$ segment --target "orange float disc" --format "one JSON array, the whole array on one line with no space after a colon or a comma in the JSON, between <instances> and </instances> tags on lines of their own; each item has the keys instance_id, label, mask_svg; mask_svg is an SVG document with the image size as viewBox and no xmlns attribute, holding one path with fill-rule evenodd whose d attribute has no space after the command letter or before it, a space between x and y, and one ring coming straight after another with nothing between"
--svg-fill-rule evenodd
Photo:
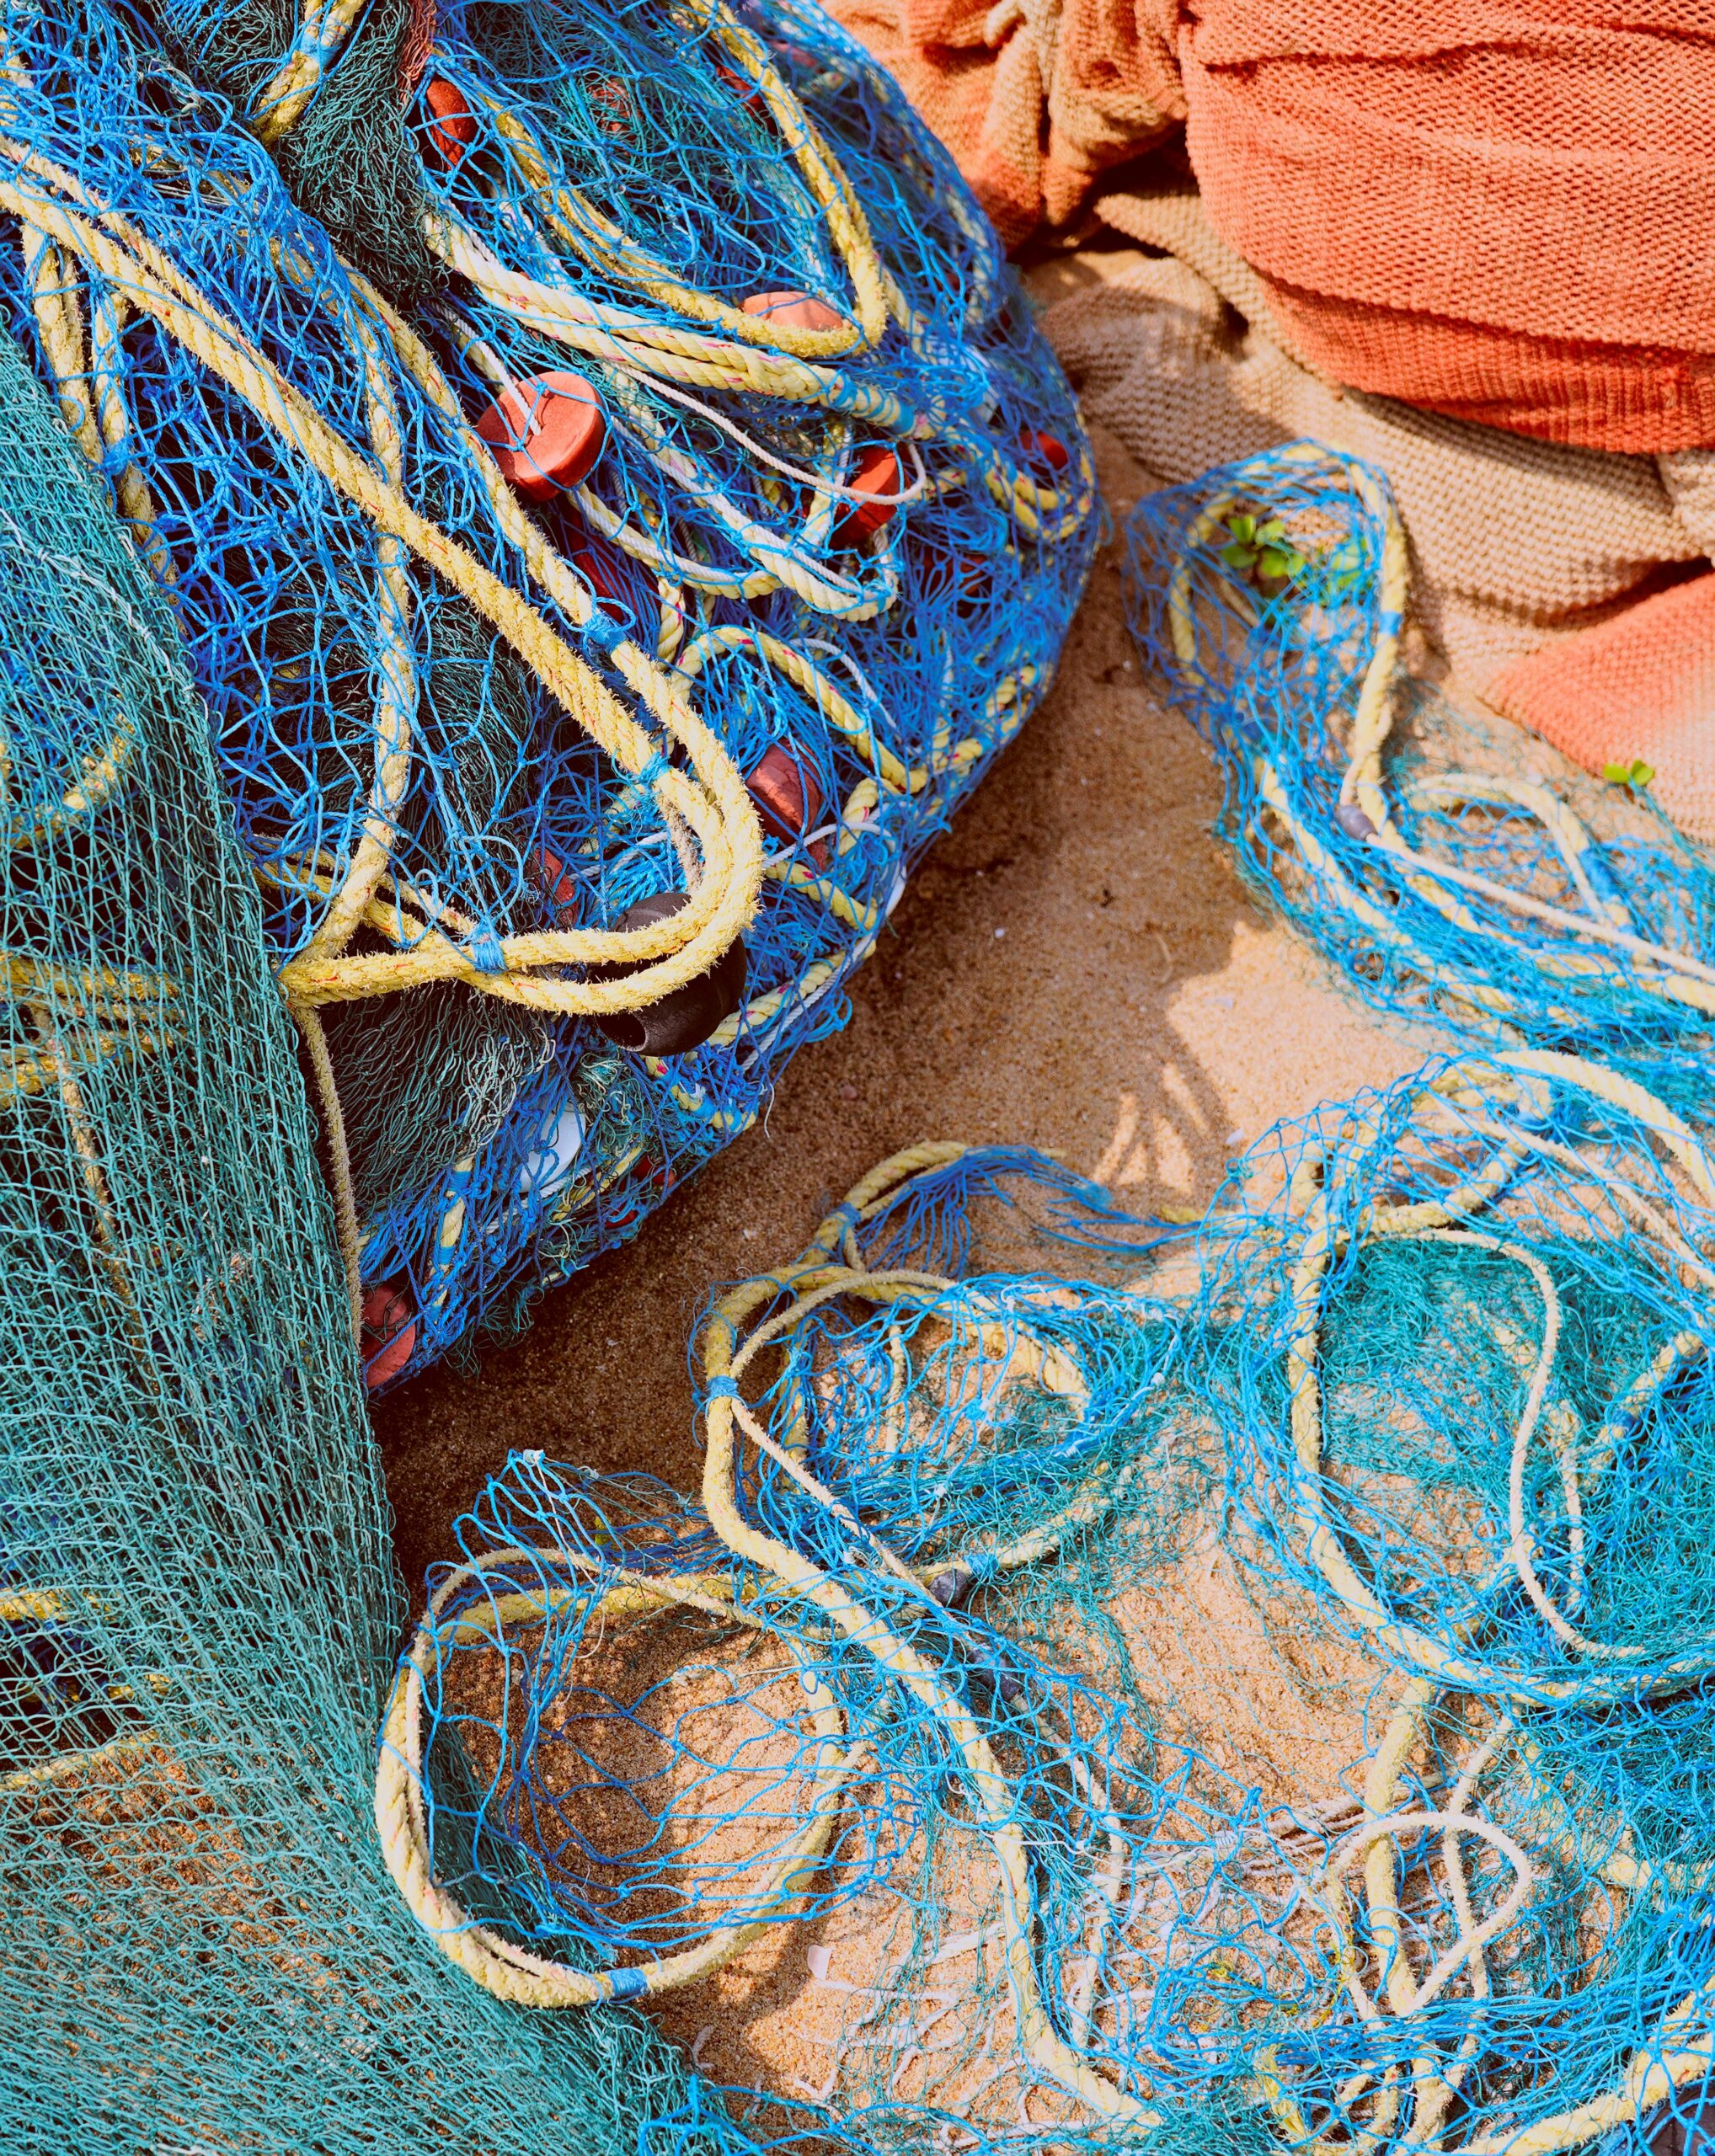
<instances>
[{"instance_id":1,"label":"orange float disc","mask_svg":"<svg viewBox=\"0 0 1715 2156\"><path fill-rule=\"evenodd\" d=\"M547 503L563 489L576 485L597 462L605 440L606 424L595 388L582 376L565 371L551 371L512 382L477 420L476 434L492 448L504 478L521 497L535 504Z\"/></svg>"}]
</instances>

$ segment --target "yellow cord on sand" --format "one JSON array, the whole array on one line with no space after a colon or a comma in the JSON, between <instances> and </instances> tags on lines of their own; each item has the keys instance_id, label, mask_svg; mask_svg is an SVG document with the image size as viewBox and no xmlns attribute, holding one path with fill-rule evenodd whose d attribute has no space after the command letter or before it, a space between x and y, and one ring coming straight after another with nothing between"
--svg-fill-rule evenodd
<instances>
[{"instance_id":1,"label":"yellow cord on sand","mask_svg":"<svg viewBox=\"0 0 1715 2156\"><path fill-rule=\"evenodd\" d=\"M1028 1849L1003 1771L975 1720L930 1662L835 1579L797 1552L750 1525L736 1504L738 1378L755 1353L782 1327L779 1317L738 1342L758 1310L782 1292L793 1292L803 1308L868 1282L877 1300L889 1298L888 1276L868 1276L855 1261L840 1267L831 1259L843 1239L848 1262L857 1258L853 1225L911 1176L958 1159L966 1149L957 1145L927 1145L895 1155L858 1183L792 1267L734 1290L718 1307L703 1337L702 1353L708 1398L703 1502L708 1518L729 1547L822 1613L844 1636L870 1654L942 1723L960 1759L979 1824L994 1851L1000 1876L1007 1959L1021 2049L1037 2068L1098 2115L1148 2129L1162 2123L1161 2115L1107 2083L1055 2033L1049 2019L1036 1968ZM899 1292L944 1284L931 1275L895 1276Z\"/></svg>"},{"instance_id":2,"label":"yellow cord on sand","mask_svg":"<svg viewBox=\"0 0 1715 2156\"><path fill-rule=\"evenodd\" d=\"M638 1615L676 1607L697 1609L723 1625L763 1629L760 1620L734 1598L726 1576L659 1577L600 1569L602 1586L494 1594L450 1622L441 1617L447 1602L460 1588L504 1564L546 1561L597 1572L598 1566L574 1553L514 1547L454 1571L431 1599L397 1675L382 1736L375 1793L375 1821L387 1870L418 1920L443 1952L484 1988L516 2004L546 2009L580 2007L671 1992L713 1973L774 1923L795 1913L829 1847L842 1790L859 1774L867 1756L862 1747L846 1748L844 1719L804 1644L783 1634L810 1704L818 1753L804 1801L804 1823L787 1850L770 1860L755 1916L719 1929L695 1946L625 1971L600 1972L575 1969L519 1948L473 1918L435 1876L424 1790L424 1691L448 1647L486 1641L500 1646L510 1626L538 1625L594 1593L590 1619Z\"/></svg>"},{"instance_id":3,"label":"yellow cord on sand","mask_svg":"<svg viewBox=\"0 0 1715 2156\"><path fill-rule=\"evenodd\" d=\"M1035 1967L1028 1854L1003 1772L975 1720L923 1657L820 1569L746 1524L735 1503L735 1427L745 1427L802 1485L857 1532L892 1574L922 1582L943 1566L906 1567L827 1492L791 1448L775 1445L737 1396L736 1380L753 1357L813 1309L847 1293L879 1303L951 1287L941 1276L916 1273L871 1273L858 1262L854 1228L912 1177L959 1159L964 1145L933 1143L897 1154L863 1179L791 1266L735 1290L719 1305L702 1344L711 1392L704 1498L708 1518L728 1545L868 1651L943 1723L963 1761L971 1793L999 1863L1011 1978L1022 2047L1035 2066L1101 2116L1150 2127L1159 2116L1104 2081L1051 2029ZM450 1636L440 1620L446 1601L478 1568L464 1566L438 1590L400 1670L387 1714L377 1781L376 1820L388 1869L414 1913L447 1956L495 1995L542 2008L599 2004L617 1996L613 1976L576 1971L523 1952L473 1921L432 1876L422 1790L421 1696ZM845 1732L836 1708L818 1682L817 1732L824 1750L805 1828L762 1895L763 1913L687 1951L628 1972L638 1992L655 1994L699 1979L727 1961L764 1925L791 1913L826 1849L840 1792L858 1776L862 1750L837 1751ZM731 1599L730 1582L718 1576L681 1581L625 1573L603 1591L597 1611L618 1614L685 1603L739 1624L759 1621ZM1008 1349L1012 1368L1075 1404L1087 1396L1075 1362L1050 1342L1035 1342L1033 1361L1016 1365L1016 1335L1029 1328L995 1321L978 1327L983 1353ZM500 1640L509 1623L538 1623L584 1589L498 1597L457 1621L456 1637ZM1032 1562L1118 1493L1090 1490L1060 1518L992 1553L1001 1566ZM484 1559L485 1566L542 1556L571 1564L564 1553L512 1550ZM793 1305L761 1326L751 1321L783 1291L793 1294ZM804 1649L793 1647L809 1684L814 1669Z\"/></svg>"}]
</instances>

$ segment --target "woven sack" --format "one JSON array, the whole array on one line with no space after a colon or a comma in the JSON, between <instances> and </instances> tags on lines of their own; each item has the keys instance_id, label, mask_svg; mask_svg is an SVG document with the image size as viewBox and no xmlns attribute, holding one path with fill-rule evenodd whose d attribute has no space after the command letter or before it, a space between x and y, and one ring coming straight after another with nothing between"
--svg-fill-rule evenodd
<instances>
[{"instance_id":1,"label":"woven sack","mask_svg":"<svg viewBox=\"0 0 1715 2156\"><path fill-rule=\"evenodd\" d=\"M1691 836L1715 842L1715 573L1652 597L1565 645L1549 648L1509 667L1490 684L1489 700L1504 715L1532 729L1588 770L1612 771L1643 764L1658 804Z\"/></svg>"}]
</instances>

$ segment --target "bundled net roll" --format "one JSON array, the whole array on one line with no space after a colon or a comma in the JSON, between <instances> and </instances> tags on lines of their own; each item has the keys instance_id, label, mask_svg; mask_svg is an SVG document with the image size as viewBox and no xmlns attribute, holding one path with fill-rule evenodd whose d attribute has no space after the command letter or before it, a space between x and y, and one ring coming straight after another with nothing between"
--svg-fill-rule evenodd
<instances>
[{"instance_id":1,"label":"bundled net roll","mask_svg":"<svg viewBox=\"0 0 1715 2156\"><path fill-rule=\"evenodd\" d=\"M394 9L164 11L161 22L90 0L70 10L6 14L9 109L0 273L15 326L172 603L263 901L267 943L305 1038L371 1387L392 1383L631 1231L670 1187L751 1122L791 1050L841 1020L845 978L874 947L912 858L1045 689L1095 536L1091 467L1070 402L978 213L883 76L814 15L449 12L433 32Z\"/></svg>"},{"instance_id":2,"label":"bundled net roll","mask_svg":"<svg viewBox=\"0 0 1715 2156\"><path fill-rule=\"evenodd\" d=\"M1662 1101L1577 1059L1526 1052L1438 1062L1389 1091L1280 1128L1241 1162L1188 1250L1167 1261L1094 1192L1032 1156L925 1146L875 1171L793 1262L723 1297L701 1346L709 1449L703 1505L522 1455L482 1497L403 1665L382 1754L382 1806L414 1814L394 1872L442 1942L485 1987L545 2006L641 1995L719 2057L756 1939L808 1932L801 1986L766 1974L751 2058L774 2039L774 2085L724 2100L772 2148L1438 2148L1472 2153L1658 2147L1700 2114L1715 2046L1707 1925L1715 1826L1690 1766L1715 1650L1715 1582L1703 1544L1715 1161ZM1017 1269L1021 1216L1088 1266L1093 1279ZM430 1855L464 1896L422 1897ZM675 2123L689 2133L717 2100L701 2093Z\"/></svg>"},{"instance_id":3,"label":"bundled net roll","mask_svg":"<svg viewBox=\"0 0 1715 2156\"><path fill-rule=\"evenodd\" d=\"M384 1491L349 1344L339 1257L285 1015L264 960L256 884L238 847L171 613L12 345L0 339L0 471L6 843L0 863L7 1040L0 1109L8 1270L0 1410L0 1864L8 1911L0 1951L0 2139L12 2150L329 2152L444 2144L541 2151L632 2146L650 2117L685 2109L686 2075L648 2026L622 2016L561 2029L509 2021L421 1940L381 1868L371 1818L374 1729L398 1623Z\"/></svg>"},{"instance_id":4,"label":"bundled net roll","mask_svg":"<svg viewBox=\"0 0 1715 2156\"><path fill-rule=\"evenodd\" d=\"M1308 442L1218 468L1200 481L1145 499L1130 522L1135 628L1172 696L1210 741L1227 776L1226 830L1253 889L1306 929L1370 998L1499 1038L1599 1057L1699 1116L1704 1113L1715 983L1715 884L1706 857L1654 810L1643 785L1585 783L1568 769L1521 768L1520 737L1490 714L1407 676L1399 661L1409 590L1403 534L1379 472ZM1643 767L1613 773L1622 782L1654 776Z\"/></svg>"}]
</instances>

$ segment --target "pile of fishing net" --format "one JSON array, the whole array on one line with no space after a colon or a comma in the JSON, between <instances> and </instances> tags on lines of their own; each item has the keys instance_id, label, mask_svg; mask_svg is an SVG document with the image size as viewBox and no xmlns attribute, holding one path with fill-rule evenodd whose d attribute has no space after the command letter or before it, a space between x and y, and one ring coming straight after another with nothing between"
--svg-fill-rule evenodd
<instances>
[{"instance_id":1,"label":"pile of fishing net","mask_svg":"<svg viewBox=\"0 0 1715 2156\"><path fill-rule=\"evenodd\" d=\"M375 1728L400 1621L385 1492L350 1346L337 1244L285 1014L264 955L260 908L168 608L13 348L0 339L0 529L6 843L0 863L8 1038L0 1103L8 1279L0 1424L0 2143L16 2151L357 2153L440 2144L541 2152L633 2146L641 2120L683 2108L685 2070L645 2024L622 2017L556 2026L510 2017L426 1947L379 1866L371 1813Z\"/></svg>"},{"instance_id":2,"label":"pile of fishing net","mask_svg":"<svg viewBox=\"0 0 1715 2156\"><path fill-rule=\"evenodd\" d=\"M1070 398L982 218L887 78L811 8L489 8L212 6L83 0L48 11L7 7L0 281L11 325L168 598L260 899L265 947L303 1038L371 1388L433 1360L476 1324L515 1324L532 1295L631 1232L672 1186L756 1118L788 1055L843 1020L845 980L873 948L916 856L1045 691L1096 538L1092 469Z\"/></svg>"},{"instance_id":3,"label":"pile of fishing net","mask_svg":"<svg viewBox=\"0 0 1715 2156\"><path fill-rule=\"evenodd\" d=\"M1279 2147L1642 2150L1692 2132L1715 2052L1706 1732L1715 1625L1708 1518L1715 1161L1658 1091L1562 1052L1474 1052L1262 1140L1195 1230L1164 1235L1036 1155L934 1145L885 1163L832 1211L799 1257L718 1297L697 1348L708 1466L701 1498L521 1455L480 1498L385 1695L397 1616L378 1464L342 1339L342 1268L260 917L169 608L11 352L0 345L6 620L8 1341L0 1440L0 1859L13 1911L0 1951L0 2117L8 2146L143 2151L589 2147L691 2156L754 2150Z\"/></svg>"},{"instance_id":4,"label":"pile of fishing net","mask_svg":"<svg viewBox=\"0 0 1715 2156\"><path fill-rule=\"evenodd\" d=\"M1699 2114L1715 2052L1715 1817L1698 1767L1715 1661L1715 1570L1707 1548L1715 1160L1664 1102L1578 1058L1527 1051L1438 1060L1391 1090L1277 1129L1242 1161L1197 1230L1165 1241L1038 1155L927 1145L882 1165L794 1259L714 1302L697 1353L708 1449L701 1507L656 1485L516 1455L465 1519L400 1672L382 1742L377 1807L394 1879L441 1950L492 1993L537 2009L643 1998L713 2080L761 2076L761 2087L698 2089L680 2126L725 2116L739 2147L959 2149L1223 2147L1532 2151L1659 2148Z\"/></svg>"}]
</instances>

